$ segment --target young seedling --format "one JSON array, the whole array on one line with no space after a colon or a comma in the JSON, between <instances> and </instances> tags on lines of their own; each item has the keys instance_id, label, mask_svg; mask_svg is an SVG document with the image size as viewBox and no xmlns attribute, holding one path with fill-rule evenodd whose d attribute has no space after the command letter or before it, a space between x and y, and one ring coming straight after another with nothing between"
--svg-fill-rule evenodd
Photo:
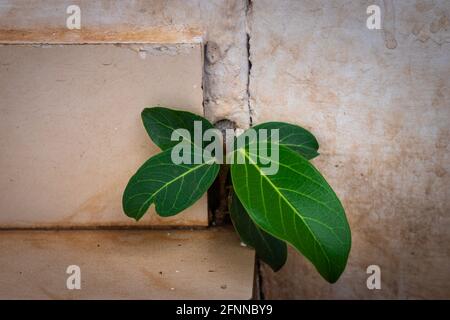
<instances>
[{"instance_id":1,"label":"young seedling","mask_svg":"<svg viewBox=\"0 0 450 320\"><path fill-rule=\"evenodd\" d=\"M207 191L217 177L221 165L229 165L233 188L229 211L232 222L242 241L255 249L258 257L276 271L285 264L287 256L287 244L293 246L311 262L322 276L330 283L336 282L345 268L351 245L351 233L342 205L333 190L319 172L309 161L318 155L318 142L310 132L298 126L280 122L271 122L260 124L227 141L226 151L223 155L222 134L207 119L191 113L159 107L145 108L141 116L146 130L153 142L161 148L162 152L148 159L131 178L123 194L123 209L126 215L138 220L146 213L150 205L154 203L157 214L164 217L173 216L192 205Z\"/></svg>"}]
</instances>

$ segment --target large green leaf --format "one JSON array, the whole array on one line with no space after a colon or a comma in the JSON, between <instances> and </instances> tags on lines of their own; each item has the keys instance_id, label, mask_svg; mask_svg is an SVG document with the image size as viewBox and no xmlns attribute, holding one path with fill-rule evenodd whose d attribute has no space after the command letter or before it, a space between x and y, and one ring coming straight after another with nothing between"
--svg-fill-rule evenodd
<instances>
[{"instance_id":1,"label":"large green leaf","mask_svg":"<svg viewBox=\"0 0 450 320\"><path fill-rule=\"evenodd\" d=\"M151 204L155 202L155 208L157 213L162 216L171 216L176 214L187 208L197 201L207 190L216 178L220 167L219 165L210 161L205 163L197 164L174 164L171 158L172 149L167 149L146 161L131 178L123 194L123 209L127 216L131 217L138 220L145 214Z\"/></svg>"},{"instance_id":2,"label":"large green leaf","mask_svg":"<svg viewBox=\"0 0 450 320\"><path fill-rule=\"evenodd\" d=\"M150 137L163 151L146 161L131 178L124 192L122 201L123 209L127 216L134 218L138 221L145 213L151 204L155 203L156 212L162 216L172 216L191 206L205 193L214 181L219 171L220 166L212 159L198 163L194 163L193 154L203 155L203 147L207 144L201 140L205 130L213 128L212 124L202 117L189 112L169 109L161 107L145 108L141 115L144 125ZM186 129L188 134L180 136L190 150L186 154L193 164L175 164L172 155L180 141L171 141L171 135L177 129ZM195 142L194 130L196 121L201 124L201 129L196 133L200 140Z\"/></svg>"},{"instance_id":3,"label":"large green leaf","mask_svg":"<svg viewBox=\"0 0 450 320\"><path fill-rule=\"evenodd\" d=\"M281 122L267 122L255 126L252 128L256 130L261 129L268 129L268 140L271 140L270 130L275 129L279 129L279 144L287 147L297 152L303 156L307 159L311 159L319 155L318 151L319 145L315 137L307 130L299 126L287 123Z\"/></svg>"},{"instance_id":4,"label":"large green leaf","mask_svg":"<svg viewBox=\"0 0 450 320\"><path fill-rule=\"evenodd\" d=\"M214 128L210 122L204 118L195 114L189 112L164 108L162 107L153 107L151 108L146 108L142 111L141 116L145 129L154 143L163 150L170 148L176 145L179 141L171 141L172 132L177 129L185 129L189 131L191 138L191 142L194 143L194 131L195 121L201 122L202 130L200 138L204 131L208 129ZM198 141L197 146L205 146L208 142Z\"/></svg>"},{"instance_id":5,"label":"large green leaf","mask_svg":"<svg viewBox=\"0 0 450 320\"><path fill-rule=\"evenodd\" d=\"M327 182L315 168L303 156L280 144L279 149L279 171L273 175L265 175L258 161L254 161L254 156L258 160L258 154L250 155L251 149L238 149L235 153L241 153L246 159L246 164L231 164L231 171L233 186L236 193L246 210L257 225L270 234L291 244L313 263L320 274L328 281L332 283L337 280L345 268L351 244L351 236L349 226L341 203Z\"/></svg>"},{"instance_id":6,"label":"large green leaf","mask_svg":"<svg viewBox=\"0 0 450 320\"><path fill-rule=\"evenodd\" d=\"M270 235L260 228L253 222L235 194L233 192L230 208L230 215L234 226L242 241L246 244L254 248L258 257L269 265L274 271L278 271L285 263L287 258L287 248L286 243Z\"/></svg>"}]
</instances>

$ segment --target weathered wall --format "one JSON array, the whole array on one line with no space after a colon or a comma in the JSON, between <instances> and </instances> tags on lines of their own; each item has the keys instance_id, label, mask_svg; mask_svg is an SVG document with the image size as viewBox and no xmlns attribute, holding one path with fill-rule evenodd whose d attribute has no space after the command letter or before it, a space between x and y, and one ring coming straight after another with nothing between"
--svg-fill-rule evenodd
<instances>
[{"instance_id":1,"label":"weathered wall","mask_svg":"<svg viewBox=\"0 0 450 320\"><path fill-rule=\"evenodd\" d=\"M110 30L121 30L125 26L152 27L199 28L205 32L204 39L206 46L206 62L204 72L205 83L204 88L205 114L212 122L227 118L234 121L241 127L248 127L249 123L247 88L248 70L246 24L246 2L242 0L215 0L211 1L193 0L133 0L129 1L103 0L94 1L86 0L48 0L24 1L0 0L0 29L66 28L66 8L73 3L81 7L81 28L98 28Z\"/></svg>"},{"instance_id":2,"label":"weathered wall","mask_svg":"<svg viewBox=\"0 0 450 320\"><path fill-rule=\"evenodd\" d=\"M170 25L199 27L204 30L207 49L204 81L205 113L213 121L226 117L245 127L249 124L247 93L248 59L247 54L247 30L250 36L251 72L249 87L253 123L271 120L282 120L296 123L311 129L321 143L321 156L314 162L322 171L343 201L352 227L353 244L348 267L339 282L333 285L326 284L303 258L292 250L287 265L276 275L263 266L263 287L266 298L450 298L450 292L450 206L447 200L450 196L450 151L448 146L450 121L450 2L443 0L392 1L315 1L311 0L291 1L232 1L102 1L40 1L25 5L21 2L3 1L0 6L0 27L64 26L64 10L68 3L81 3L84 24L94 27L117 28L126 23L142 26ZM382 8L383 30L366 29L366 7L376 3ZM382 273L382 290L369 291L366 287L366 267L372 264L380 265Z\"/></svg>"},{"instance_id":3,"label":"weathered wall","mask_svg":"<svg viewBox=\"0 0 450 320\"><path fill-rule=\"evenodd\" d=\"M448 144L450 133L450 1L324 1L254 1L250 17L250 48L252 65L250 83L251 106L254 111L253 121L281 120L295 122L312 130L321 144L321 156L314 162L323 172L342 200L351 224L353 243L348 266L338 284L328 285L303 258L292 251L286 266L276 275L263 266L264 291L267 298L450 298L450 204L450 148ZM366 8L371 4L380 4L384 30L367 30L366 25ZM369 291L366 287L366 267L372 264L381 266L382 290Z\"/></svg>"}]
</instances>

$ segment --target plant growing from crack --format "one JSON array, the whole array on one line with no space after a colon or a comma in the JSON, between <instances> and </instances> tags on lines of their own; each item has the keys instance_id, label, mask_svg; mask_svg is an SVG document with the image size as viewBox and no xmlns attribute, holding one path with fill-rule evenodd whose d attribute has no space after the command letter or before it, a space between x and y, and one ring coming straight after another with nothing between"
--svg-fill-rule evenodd
<instances>
[{"instance_id":1,"label":"plant growing from crack","mask_svg":"<svg viewBox=\"0 0 450 320\"><path fill-rule=\"evenodd\" d=\"M277 271L285 264L287 257L287 244L291 245L301 253L314 265L321 276L331 283L336 282L345 268L351 245L351 233L342 205L333 190L319 172L309 161L318 155L318 142L310 132L298 126L280 122L267 122L251 128L257 130L265 129L272 132L275 128L279 139L269 141L270 136L264 141L267 149L275 146L278 154L276 173L268 174L264 171L267 164L267 152L263 155L257 151L261 141L254 141L250 139L227 154L227 159L240 157L247 160L243 163L235 160L232 164L221 164L230 170L232 185L229 213L234 226L242 241L255 249L258 257ZM191 158L212 150L208 141L189 138L195 135L199 122L202 132L215 128L207 119L191 113L159 107L145 108L141 115L145 129L155 144L161 148L162 152L148 159L131 178L123 194L123 209L126 215L138 220L146 213L151 204L155 204L156 213L164 217L176 215L196 202L210 187L218 175L221 166L218 160L219 149L214 149L210 157L195 161L181 163L173 160L173 155L183 149L184 157ZM180 129L183 134L178 134L175 140L172 135Z\"/></svg>"}]
</instances>

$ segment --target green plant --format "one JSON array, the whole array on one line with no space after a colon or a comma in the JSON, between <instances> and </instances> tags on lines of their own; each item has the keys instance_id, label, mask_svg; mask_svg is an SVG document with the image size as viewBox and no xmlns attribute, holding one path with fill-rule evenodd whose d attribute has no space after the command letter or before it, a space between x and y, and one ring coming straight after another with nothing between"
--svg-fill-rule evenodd
<instances>
[{"instance_id":1,"label":"green plant","mask_svg":"<svg viewBox=\"0 0 450 320\"><path fill-rule=\"evenodd\" d=\"M245 163L230 163L233 190L229 211L234 226L242 241L255 249L259 258L269 264L275 272L284 265L287 257L287 244L291 245L306 257L326 280L332 283L338 279L345 268L351 245L351 234L344 210L339 200L330 186L318 171L309 161L318 155L318 143L314 136L308 131L298 126L280 122L270 122L257 125L253 129L276 130L279 140L271 140L271 136L266 137L266 150L277 150L279 156L277 161L278 171L271 175L265 174L263 162L267 164L267 159L253 148L258 142L249 139L244 145L231 151L228 157L235 159L239 156L245 159ZM209 142L191 138L196 132L195 122L201 125L202 133L214 128L210 122L200 116L187 112L158 107L144 109L141 116L146 130L153 141L163 151L145 162L131 178L123 194L123 208L126 215L139 220L154 202L157 214L164 217L175 215L193 204L207 191L218 175L220 166L217 160L218 148L214 149L214 155L193 163L175 164L171 155L175 152L184 151L191 160L197 154L204 154L211 150ZM182 140L172 140L173 133L180 128L184 130L177 137Z\"/></svg>"}]
</instances>

